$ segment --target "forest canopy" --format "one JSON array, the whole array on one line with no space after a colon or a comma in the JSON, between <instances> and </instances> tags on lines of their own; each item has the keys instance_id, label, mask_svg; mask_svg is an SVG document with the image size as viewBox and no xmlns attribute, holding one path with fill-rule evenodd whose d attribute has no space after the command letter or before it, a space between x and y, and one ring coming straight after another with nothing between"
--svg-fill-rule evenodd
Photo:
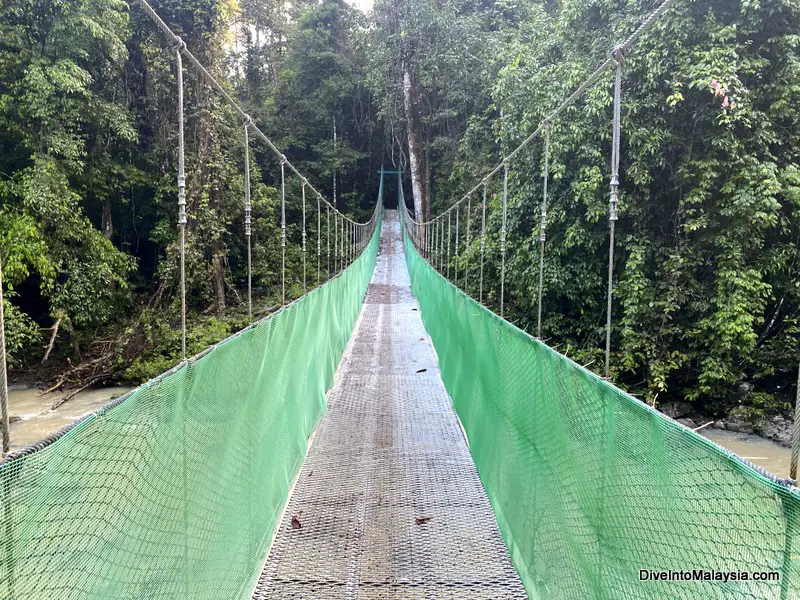
<instances>
[{"instance_id":1,"label":"forest canopy","mask_svg":"<svg viewBox=\"0 0 800 600\"><path fill-rule=\"evenodd\" d=\"M800 3L796 0L679 0L624 58L620 209L617 235L611 379L648 402L687 401L704 414L721 414L740 404L756 411L788 411L797 374L800 297ZM25 377L64 378L65 383L141 381L171 367L180 357L177 239L177 108L174 51L137 4L112 0L0 0L0 244L5 290L6 342L12 371ZM288 158L345 213L363 222L373 210L381 167L404 170L408 202L427 218L450 206L521 141L608 56L609 51L640 24L654 4L640 0L378 0L367 14L342 0L296 1L161 0L152 6ZM603 363L613 76L609 73L552 124L542 337L559 351L599 372ZM194 70L186 68L187 278L190 354L246 325L246 257L243 214L244 158L241 120ZM543 192L544 139L535 139L510 166L506 318L532 334L536 328L540 205ZM251 162L254 288L258 317L280 300L279 164L266 148L254 143ZM492 180L487 217L486 303L494 307L499 294L499 181ZM289 296L303 293L296 224L289 229ZM300 184L294 180L286 192L296 200ZM475 241L464 255L475 260L479 249Z\"/></svg>"}]
</instances>

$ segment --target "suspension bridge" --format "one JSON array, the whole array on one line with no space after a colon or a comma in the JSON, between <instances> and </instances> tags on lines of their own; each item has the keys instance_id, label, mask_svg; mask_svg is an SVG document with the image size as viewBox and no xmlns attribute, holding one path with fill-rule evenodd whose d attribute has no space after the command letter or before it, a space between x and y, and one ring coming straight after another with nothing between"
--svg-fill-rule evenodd
<instances>
[{"instance_id":1,"label":"suspension bridge","mask_svg":"<svg viewBox=\"0 0 800 600\"><path fill-rule=\"evenodd\" d=\"M664 1L538 128L458 202L429 220L407 208L400 171L383 171L373 216L361 224L329 203L287 159L145 1L138 1L173 45L178 77L178 190L181 279L187 218L183 161L183 59L187 59L234 108L242 121L245 164L249 165L251 131L274 153L280 165L281 213L280 237L282 308L196 356L186 358L185 292L183 288L182 361L169 371L33 446L6 455L0 465L0 598L32 600L133 598L408 599L791 599L800 598L800 492L792 479L781 481L653 409L540 342L542 281L546 237L548 160L552 122L610 69L615 73L610 184L606 375L611 342L614 234L618 200L621 85L625 54L675 1ZM509 171L516 156L541 135L545 143L544 196L541 203L538 337L533 337L503 319ZM483 302L489 180L502 172L499 302L489 309ZM304 294L293 301L286 297L286 248L296 243L301 251ZM293 239L287 229L287 202L300 207L299 237ZM251 231L248 165L245 176L244 219L249 255ZM397 178L397 210L384 209L384 195ZM298 199L286 192L290 175L300 181ZM248 275L248 306L252 322L252 287Z\"/></svg>"}]
</instances>

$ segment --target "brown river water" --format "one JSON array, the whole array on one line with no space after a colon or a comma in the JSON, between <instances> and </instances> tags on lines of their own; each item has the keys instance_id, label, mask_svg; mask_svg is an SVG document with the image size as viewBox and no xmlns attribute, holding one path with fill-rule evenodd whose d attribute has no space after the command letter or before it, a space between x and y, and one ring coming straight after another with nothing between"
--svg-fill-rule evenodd
<instances>
[{"instance_id":1,"label":"brown river water","mask_svg":"<svg viewBox=\"0 0 800 600\"><path fill-rule=\"evenodd\" d=\"M51 410L52 405L64 396L65 392L54 392L40 396L40 390L28 388L16 388L12 386L9 390L9 414L13 421L15 416L21 419L10 424L10 434L11 450L18 450L44 438L76 420L100 408L112 399L120 396L132 389L127 387L112 387L87 390L81 392L55 410Z\"/></svg>"},{"instance_id":2,"label":"brown river water","mask_svg":"<svg viewBox=\"0 0 800 600\"><path fill-rule=\"evenodd\" d=\"M706 428L700 431L704 436L718 444L732 451L741 457L771 473L776 476L785 478L789 477L791 449L770 440L752 434L740 433L723 430Z\"/></svg>"},{"instance_id":3,"label":"brown river water","mask_svg":"<svg viewBox=\"0 0 800 600\"><path fill-rule=\"evenodd\" d=\"M43 396L38 389L12 387L9 391L9 415L22 419L10 425L11 449L18 450L51 434L81 417L100 408L112 399L127 393L132 387L110 387L83 391L54 411L51 406L65 394L57 391ZM753 435L708 428L700 432L713 441L779 477L789 477L790 449L769 440Z\"/></svg>"}]
</instances>

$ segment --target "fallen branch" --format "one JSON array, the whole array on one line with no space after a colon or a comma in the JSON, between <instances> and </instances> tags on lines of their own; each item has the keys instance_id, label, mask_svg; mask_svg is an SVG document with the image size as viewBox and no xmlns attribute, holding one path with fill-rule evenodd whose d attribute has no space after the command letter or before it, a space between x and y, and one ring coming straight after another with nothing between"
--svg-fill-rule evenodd
<instances>
[{"instance_id":1,"label":"fallen branch","mask_svg":"<svg viewBox=\"0 0 800 600\"><path fill-rule=\"evenodd\" d=\"M47 349L41 362L42 365L47 361L52 350L54 346L54 344L58 331L62 319L60 316L52 327L52 332Z\"/></svg>"},{"instance_id":2,"label":"fallen branch","mask_svg":"<svg viewBox=\"0 0 800 600\"><path fill-rule=\"evenodd\" d=\"M82 386L70 392L56 402L51 406L51 410L55 410L89 387L101 380L106 378L110 375L106 373L92 378Z\"/></svg>"}]
</instances>

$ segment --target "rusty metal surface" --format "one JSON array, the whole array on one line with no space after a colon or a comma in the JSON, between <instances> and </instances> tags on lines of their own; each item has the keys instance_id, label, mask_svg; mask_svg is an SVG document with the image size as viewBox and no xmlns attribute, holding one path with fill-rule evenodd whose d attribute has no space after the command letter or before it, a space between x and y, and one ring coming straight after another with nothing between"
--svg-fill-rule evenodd
<instances>
[{"instance_id":1,"label":"rusty metal surface","mask_svg":"<svg viewBox=\"0 0 800 600\"><path fill-rule=\"evenodd\" d=\"M403 254L396 211L386 213L377 265L356 331L340 368L338 379L330 394L328 411L320 424L252 598L257 599L473 599L500 600L527 597L508 556L450 400L438 374L437 364L414 299Z\"/></svg>"}]
</instances>

